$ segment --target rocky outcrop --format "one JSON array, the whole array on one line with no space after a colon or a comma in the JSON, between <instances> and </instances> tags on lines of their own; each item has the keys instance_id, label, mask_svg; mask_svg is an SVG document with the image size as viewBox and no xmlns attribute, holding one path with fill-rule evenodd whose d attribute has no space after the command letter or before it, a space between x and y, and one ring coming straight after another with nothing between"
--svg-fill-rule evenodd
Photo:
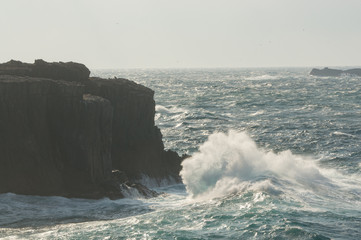
<instances>
[{"instance_id":1,"label":"rocky outcrop","mask_svg":"<svg viewBox=\"0 0 361 240\"><path fill-rule=\"evenodd\" d=\"M331 69L326 67L327 68L321 69L315 69L315 68L311 70L310 75L319 76L324 76L337 77L343 75L348 75L361 76L361 69L359 68L352 69L346 70Z\"/></svg>"},{"instance_id":2,"label":"rocky outcrop","mask_svg":"<svg viewBox=\"0 0 361 240\"><path fill-rule=\"evenodd\" d=\"M0 65L0 193L9 192L37 195L55 195L71 197L98 198L106 196L112 198L123 197L122 188L132 186L140 192L152 196L156 194L135 182L143 175L147 175L157 179L170 177L179 180L180 158L175 152L164 150L160 131L154 124L155 105L152 90L125 79L111 79L89 78L89 71L84 65L76 63L47 63L38 59L34 64L29 64L13 61ZM121 178L118 169L123 173Z\"/></svg>"},{"instance_id":3,"label":"rocky outcrop","mask_svg":"<svg viewBox=\"0 0 361 240\"><path fill-rule=\"evenodd\" d=\"M361 76L361 68L354 68L356 69L351 69L343 71L344 73L350 75Z\"/></svg>"},{"instance_id":4,"label":"rocky outcrop","mask_svg":"<svg viewBox=\"0 0 361 240\"><path fill-rule=\"evenodd\" d=\"M85 65L78 63L71 62L63 63L65 62L49 63L44 61L40 59L39 60L35 60L34 64L30 64L12 60L6 63L0 65L0 75L8 75L25 76L45 78L68 81L79 82L83 82L88 80L90 73L89 69Z\"/></svg>"}]
</instances>

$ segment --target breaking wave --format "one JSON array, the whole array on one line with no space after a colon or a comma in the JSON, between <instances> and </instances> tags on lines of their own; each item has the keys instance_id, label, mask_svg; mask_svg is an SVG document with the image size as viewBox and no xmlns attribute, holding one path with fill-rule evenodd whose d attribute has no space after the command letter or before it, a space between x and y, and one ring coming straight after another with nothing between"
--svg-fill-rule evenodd
<instances>
[{"instance_id":1,"label":"breaking wave","mask_svg":"<svg viewBox=\"0 0 361 240\"><path fill-rule=\"evenodd\" d=\"M265 191L271 194L281 194L285 188L298 186L309 189L317 189L319 185L332 185L331 181L321 173L319 168L312 159L292 154L290 150L277 153L260 149L252 139L244 132L239 132L231 130L227 134L223 133L215 133L209 136L208 140L200 148L198 153L187 159L182 163L183 167L181 174L184 183L188 192L193 198L204 197L209 198L218 197L237 192L242 192L247 190L260 191Z\"/></svg>"}]
</instances>

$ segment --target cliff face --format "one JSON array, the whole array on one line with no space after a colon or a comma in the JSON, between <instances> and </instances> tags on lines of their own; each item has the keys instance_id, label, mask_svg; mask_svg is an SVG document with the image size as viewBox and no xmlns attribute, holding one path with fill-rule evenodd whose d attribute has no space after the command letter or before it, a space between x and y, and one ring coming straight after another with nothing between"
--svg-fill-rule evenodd
<instances>
[{"instance_id":1,"label":"cliff face","mask_svg":"<svg viewBox=\"0 0 361 240\"><path fill-rule=\"evenodd\" d=\"M177 153L164 151L160 131L154 124L154 103L152 90L124 79L107 80L98 78L85 78L83 73L89 72L84 65L72 63L55 63L54 65L41 61L42 71L34 65L16 62L0 65L0 193L9 192L40 195L54 195L97 198L105 196L116 198L122 196L119 185L121 182L114 175L114 170L118 169L130 179L137 179L143 174L159 179L170 176L179 180L180 159ZM20 71L17 77L17 67Z\"/></svg>"},{"instance_id":2,"label":"cliff face","mask_svg":"<svg viewBox=\"0 0 361 240\"><path fill-rule=\"evenodd\" d=\"M180 162L178 157L172 156L173 154L164 151L161 132L154 124L155 108L155 103L153 99L154 93L152 90L124 79L109 79L91 78L86 90L92 94L108 99L111 103L114 111L113 123L112 150L113 167L125 171L130 178L139 178L143 174L156 178L171 176L178 178L178 174L180 170Z\"/></svg>"}]
</instances>

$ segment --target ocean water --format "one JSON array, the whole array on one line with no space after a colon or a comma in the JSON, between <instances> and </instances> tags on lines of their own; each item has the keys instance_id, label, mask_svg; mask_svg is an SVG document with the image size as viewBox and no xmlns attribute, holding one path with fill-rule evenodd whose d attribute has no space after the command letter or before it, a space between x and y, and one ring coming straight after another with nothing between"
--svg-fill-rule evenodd
<instances>
[{"instance_id":1,"label":"ocean water","mask_svg":"<svg viewBox=\"0 0 361 240\"><path fill-rule=\"evenodd\" d=\"M114 201L107 199L97 200L69 199L58 197L23 196L9 193L0 195L0 238L5 239L361 239L361 78L349 76L335 77L317 77L309 76L310 69L297 68L291 69L275 69L207 69L95 70L92 74L103 77L124 77L149 87L155 91L156 111L156 124L161 128L166 148L193 156L184 161L181 174L184 184L165 186L151 186L156 190L165 193L156 198L144 199L135 194L129 194L129 198Z\"/></svg>"}]
</instances>

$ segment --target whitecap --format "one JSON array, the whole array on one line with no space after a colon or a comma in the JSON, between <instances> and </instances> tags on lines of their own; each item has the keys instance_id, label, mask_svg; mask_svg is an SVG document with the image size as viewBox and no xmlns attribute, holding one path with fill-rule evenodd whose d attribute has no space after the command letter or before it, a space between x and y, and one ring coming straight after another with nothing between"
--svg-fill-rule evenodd
<instances>
[{"instance_id":1,"label":"whitecap","mask_svg":"<svg viewBox=\"0 0 361 240\"><path fill-rule=\"evenodd\" d=\"M265 75L253 76L245 78L245 80L274 80L279 79L279 76L274 76L267 74L263 74Z\"/></svg>"},{"instance_id":2,"label":"whitecap","mask_svg":"<svg viewBox=\"0 0 361 240\"><path fill-rule=\"evenodd\" d=\"M346 133L337 131L336 131L332 133L332 135L339 136L343 136L348 137L357 138L357 137L351 134Z\"/></svg>"},{"instance_id":3,"label":"whitecap","mask_svg":"<svg viewBox=\"0 0 361 240\"><path fill-rule=\"evenodd\" d=\"M156 105L155 108L156 112L163 113L168 113L171 111L169 109L161 105Z\"/></svg>"},{"instance_id":4,"label":"whitecap","mask_svg":"<svg viewBox=\"0 0 361 240\"><path fill-rule=\"evenodd\" d=\"M257 111L253 113L250 114L250 116L255 116L264 114L264 111L262 110L258 110L260 111Z\"/></svg>"},{"instance_id":5,"label":"whitecap","mask_svg":"<svg viewBox=\"0 0 361 240\"><path fill-rule=\"evenodd\" d=\"M169 177L158 179L160 178L154 178L144 174L142 174L140 180L139 178L138 182L145 186L149 188L154 188L167 186L172 185L176 185L177 183L176 179L175 179L171 176L167 176Z\"/></svg>"},{"instance_id":6,"label":"whitecap","mask_svg":"<svg viewBox=\"0 0 361 240\"><path fill-rule=\"evenodd\" d=\"M273 195L277 195L282 193L282 185L278 184L281 182L293 187L299 186L302 188L317 190L317 184L330 184L329 180L321 174L314 161L305 157L292 154L291 151L284 151L276 154L271 151L265 151L257 147L256 143L244 132L239 132L231 130L227 134L223 133L215 133L209 136L208 140L200 147L198 152L191 157L183 161L181 175L187 190L191 197L196 198L212 198L226 195L237 192L243 192L248 190L257 191L264 191ZM272 181L273 178L281 180Z\"/></svg>"},{"instance_id":7,"label":"whitecap","mask_svg":"<svg viewBox=\"0 0 361 240\"><path fill-rule=\"evenodd\" d=\"M156 105L155 108L156 112L159 113L170 113L175 114L182 113L186 113L189 112L185 109L181 107L173 106L167 107L160 105Z\"/></svg>"}]
</instances>

